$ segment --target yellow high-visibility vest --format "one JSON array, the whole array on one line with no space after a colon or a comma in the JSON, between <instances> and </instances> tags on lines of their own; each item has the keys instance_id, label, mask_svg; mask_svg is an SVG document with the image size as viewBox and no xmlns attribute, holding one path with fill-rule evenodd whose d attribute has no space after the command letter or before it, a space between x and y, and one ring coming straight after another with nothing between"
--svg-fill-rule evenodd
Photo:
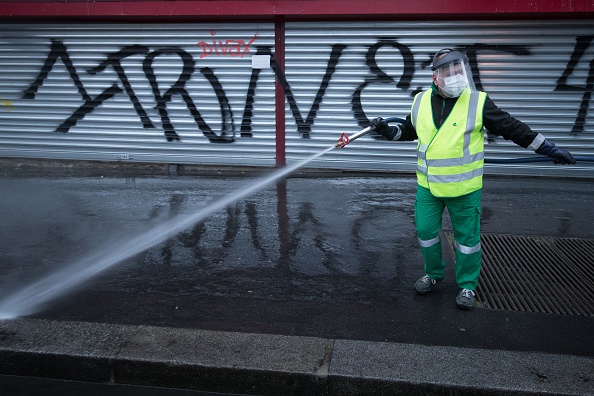
<instances>
[{"instance_id":1,"label":"yellow high-visibility vest","mask_svg":"<svg viewBox=\"0 0 594 396\"><path fill-rule=\"evenodd\" d=\"M430 190L432 194L438 197L455 197L464 195L482 188L482 183L484 155L483 110L487 94L483 92L474 92L464 91L457 101L450 113L439 129L434 125L431 103L432 90L427 90L416 95L411 110L411 120L417 132L418 137L417 154L417 178L418 184Z\"/></svg>"}]
</instances>

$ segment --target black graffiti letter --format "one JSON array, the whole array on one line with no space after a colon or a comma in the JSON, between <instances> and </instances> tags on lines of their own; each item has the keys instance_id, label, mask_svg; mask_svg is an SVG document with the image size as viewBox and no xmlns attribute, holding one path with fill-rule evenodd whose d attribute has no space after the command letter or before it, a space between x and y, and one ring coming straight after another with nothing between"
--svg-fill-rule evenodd
<instances>
[{"instance_id":1,"label":"black graffiti letter","mask_svg":"<svg viewBox=\"0 0 594 396\"><path fill-rule=\"evenodd\" d=\"M172 99L172 95L179 94L186 104L199 128L211 142L220 143L232 142L234 137L225 136L225 132L228 128L226 121L227 117L231 117L230 107L221 85L214 74L210 69L206 68L201 69L201 71L209 81L216 93L220 103L223 117L223 131L220 136L216 135L204 120L185 87L186 82L190 79L194 71L195 63L191 55L181 49L174 49L161 49L153 52L146 57L143 63L143 69L151 85L157 104L156 108L160 114L164 131L168 141L179 140L179 137L175 131L168 114L167 105ZM152 65L154 60L157 56L170 54L178 55L181 59L183 64L183 68L179 78L173 86L166 91L164 95L161 95Z\"/></svg>"},{"instance_id":2,"label":"black graffiti letter","mask_svg":"<svg viewBox=\"0 0 594 396\"><path fill-rule=\"evenodd\" d=\"M56 132L66 133L74 126L88 114L105 101L117 94L124 91L115 84L105 90L95 98L88 100L81 106L67 119L56 129Z\"/></svg>"},{"instance_id":3,"label":"black graffiti letter","mask_svg":"<svg viewBox=\"0 0 594 396\"><path fill-rule=\"evenodd\" d=\"M81 106L66 120L61 125L56 128L55 132L67 133L77 122L85 117L85 115L91 112L103 102L118 93L123 92L115 83L93 99L89 96L81 81L71 60L64 44L59 41L52 40L50 53L37 79L24 93L23 98L28 99L34 99L39 88L47 77L53 66L58 58L62 59L67 69L79 92L86 102Z\"/></svg>"},{"instance_id":4,"label":"black graffiti letter","mask_svg":"<svg viewBox=\"0 0 594 396\"><path fill-rule=\"evenodd\" d=\"M531 53L527 46L515 45L495 45L480 43L459 47L455 50L465 52L469 60L469 64L472 71L474 82L477 90L484 91L481 79L477 56L479 52L483 53L488 52L501 52L516 55L530 55Z\"/></svg>"},{"instance_id":5,"label":"black graffiti letter","mask_svg":"<svg viewBox=\"0 0 594 396\"><path fill-rule=\"evenodd\" d=\"M217 96L221 110L222 124L221 135L216 135L208 125L203 120L195 106L190 109L198 125L202 131L208 138L210 142L217 143L230 143L234 141L235 132L234 131L233 114L223 88L218 79L211 69L207 67L203 67L201 72L211 84ZM231 136L227 136L227 132L231 132Z\"/></svg>"},{"instance_id":6,"label":"black graffiti letter","mask_svg":"<svg viewBox=\"0 0 594 396\"><path fill-rule=\"evenodd\" d=\"M361 93L369 84L376 83L393 83L394 79L381 70L378 66L375 58L379 49L385 46L390 46L399 50L403 58L404 68L402 75L396 86L404 90L408 89L413 78L415 66L414 56L408 47L399 43L395 40L389 39L383 39L370 47L366 55L366 64L374 75L374 77L366 78L364 82L356 89L352 99L352 107L353 113L358 122L358 125L362 128L369 126L369 121L364 112L361 101Z\"/></svg>"},{"instance_id":7,"label":"black graffiti letter","mask_svg":"<svg viewBox=\"0 0 594 396\"><path fill-rule=\"evenodd\" d=\"M186 51L175 49L161 49L150 53L145 59L143 63L143 70L151 86L157 104L155 108L160 114L165 135L168 141L180 140L171 123L167 110L167 103L171 101L173 94L182 94L187 93L185 89L185 84L192 74L194 70L194 62L191 56ZM169 54L175 54L179 55L183 63L183 67L182 72L177 82L162 95L161 95L152 65L155 58L160 55L166 55Z\"/></svg>"},{"instance_id":8,"label":"black graffiti letter","mask_svg":"<svg viewBox=\"0 0 594 396\"><path fill-rule=\"evenodd\" d=\"M91 99L83 85L70 58L65 45L60 41L52 40L52 42L49 54L35 82L23 92L23 99L34 99L39 87L41 87L58 58L62 59L63 62L71 78L74 82L79 92L85 101L90 101Z\"/></svg>"},{"instance_id":9,"label":"black graffiti letter","mask_svg":"<svg viewBox=\"0 0 594 396\"><path fill-rule=\"evenodd\" d=\"M149 52L148 46L133 45L124 48L117 52L108 54L107 59L94 68L87 70L87 74L96 74L105 70L107 66L112 66L118 75L125 89L125 90L133 104L136 111L140 118L144 128L155 128L138 99L130 84L123 68L121 64L121 60L129 56L140 54L145 54Z\"/></svg>"},{"instance_id":10,"label":"black graffiti letter","mask_svg":"<svg viewBox=\"0 0 594 396\"><path fill-rule=\"evenodd\" d=\"M305 138L310 138L311 128L313 124L317 113L330 80L335 71L337 65L342 52L347 46L340 44L335 44L332 48L330 57L325 74L312 106L306 120L303 120L294 96L284 74L282 72L273 59L272 66L278 79L284 86L285 94L297 125L299 134Z\"/></svg>"},{"instance_id":11,"label":"black graffiti letter","mask_svg":"<svg viewBox=\"0 0 594 396\"><path fill-rule=\"evenodd\" d=\"M588 76L584 87L578 87L566 84L568 78L573 72L575 67L591 43L594 38L593 36L582 36L576 38L576 45L565 70L562 75L558 80L555 90L562 91L582 91L584 92L581 103L571 134L576 135L583 132L586 120L593 89L594 89L594 59L590 62Z\"/></svg>"},{"instance_id":12,"label":"black graffiti letter","mask_svg":"<svg viewBox=\"0 0 594 396\"><path fill-rule=\"evenodd\" d=\"M243 116L242 120L241 131L241 137L252 137L251 123L253 115L254 101L255 91L258 79L261 69L252 69L252 72L250 80L246 97L246 102ZM267 46L256 46L256 55L271 55L271 48Z\"/></svg>"}]
</instances>

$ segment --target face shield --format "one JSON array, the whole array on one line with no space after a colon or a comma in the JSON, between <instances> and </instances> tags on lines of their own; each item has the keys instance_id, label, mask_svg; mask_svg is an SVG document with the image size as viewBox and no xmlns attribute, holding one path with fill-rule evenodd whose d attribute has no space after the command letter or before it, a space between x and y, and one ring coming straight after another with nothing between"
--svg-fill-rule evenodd
<instances>
[{"instance_id":1,"label":"face shield","mask_svg":"<svg viewBox=\"0 0 594 396\"><path fill-rule=\"evenodd\" d=\"M467 56L458 51L448 50L440 50L434 57L432 68L436 83L441 93L445 96L451 98L459 97L466 89L469 92L476 91Z\"/></svg>"}]
</instances>

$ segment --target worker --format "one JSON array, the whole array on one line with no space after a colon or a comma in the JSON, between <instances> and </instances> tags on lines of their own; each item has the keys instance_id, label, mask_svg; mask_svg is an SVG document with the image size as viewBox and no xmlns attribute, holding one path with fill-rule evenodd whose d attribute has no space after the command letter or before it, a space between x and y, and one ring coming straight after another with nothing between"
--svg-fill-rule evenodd
<instances>
[{"instance_id":1,"label":"worker","mask_svg":"<svg viewBox=\"0 0 594 396\"><path fill-rule=\"evenodd\" d=\"M560 148L540 134L532 131L530 127L496 106L487 93L476 90L467 56L459 51L447 48L439 51L434 55L431 68L433 84L429 90L416 94L407 121L411 124L389 125L380 117L371 120L370 125L379 134L389 140L408 141L417 140L417 189L415 207L416 229L424 262L424 275L417 280L413 287L420 294L427 294L443 279L446 265L442 257L440 233L444 208L448 209L454 233L455 259L455 273L459 291L456 297L456 305L463 309L473 309L476 299L475 292L478 282L482 261L480 238L480 221L484 151L484 126L490 133L512 141L518 145L554 159L555 163L576 164L571 152Z\"/></svg>"}]
</instances>

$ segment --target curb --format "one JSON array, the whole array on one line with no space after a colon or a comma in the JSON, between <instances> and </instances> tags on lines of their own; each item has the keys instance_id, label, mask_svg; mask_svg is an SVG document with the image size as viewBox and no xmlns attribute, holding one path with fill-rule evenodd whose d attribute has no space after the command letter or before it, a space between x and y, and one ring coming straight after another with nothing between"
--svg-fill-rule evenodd
<instances>
[{"instance_id":1,"label":"curb","mask_svg":"<svg viewBox=\"0 0 594 396\"><path fill-rule=\"evenodd\" d=\"M577 356L375 342L213 331L146 326L119 325L100 323L56 321L36 319L0 320L0 374L41 377L66 380L166 387L216 392L268 395L365 395L371 394L402 395L523 395L549 394L562 395L594 395L594 359Z\"/></svg>"}]
</instances>

